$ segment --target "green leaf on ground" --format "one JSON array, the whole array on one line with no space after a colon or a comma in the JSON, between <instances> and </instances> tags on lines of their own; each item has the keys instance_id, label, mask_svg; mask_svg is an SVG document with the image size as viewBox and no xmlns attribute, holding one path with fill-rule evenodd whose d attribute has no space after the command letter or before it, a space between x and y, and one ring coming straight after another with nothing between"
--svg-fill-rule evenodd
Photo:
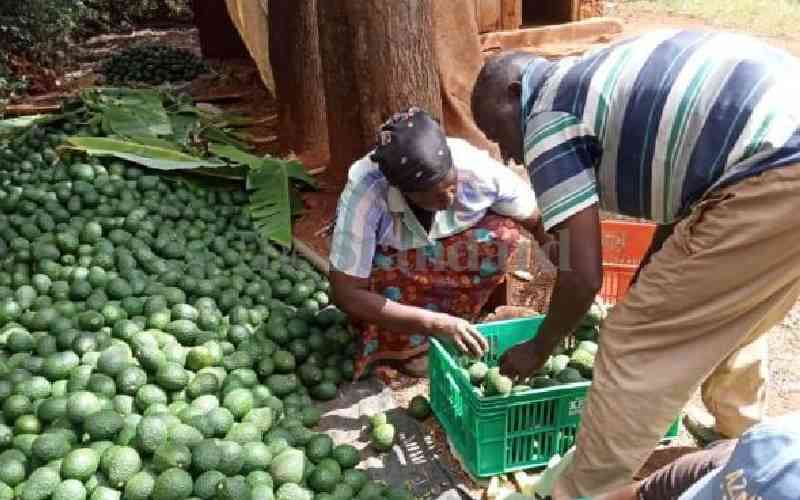
<instances>
[{"instance_id":1,"label":"green leaf on ground","mask_svg":"<svg viewBox=\"0 0 800 500\"><path fill-rule=\"evenodd\" d=\"M148 136L155 137L172 135L172 127L163 104L163 97L158 91L147 89L100 88L87 90L82 93L83 102L101 112L103 128L108 133L127 137L140 136Z\"/></svg>"},{"instance_id":2,"label":"green leaf on ground","mask_svg":"<svg viewBox=\"0 0 800 500\"><path fill-rule=\"evenodd\" d=\"M225 144L236 147L243 150L253 150L253 145L238 138L234 135L219 127L212 124L208 124L202 128L202 135L211 143L218 143Z\"/></svg>"},{"instance_id":3,"label":"green leaf on ground","mask_svg":"<svg viewBox=\"0 0 800 500\"><path fill-rule=\"evenodd\" d=\"M285 168L273 168L264 163L251 169L247 179L247 188L250 193L249 211L254 225L262 236L285 247L290 248L292 244L292 235L291 226L292 210L289 189L289 182Z\"/></svg>"},{"instance_id":4,"label":"green leaf on ground","mask_svg":"<svg viewBox=\"0 0 800 500\"><path fill-rule=\"evenodd\" d=\"M0 136L16 134L19 131L24 130L33 125L46 121L50 115L33 115L29 116L25 116L0 120Z\"/></svg>"},{"instance_id":5,"label":"green leaf on ground","mask_svg":"<svg viewBox=\"0 0 800 500\"><path fill-rule=\"evenodd\" d=\"M158 170L183 170L226 166L223 162L212 159L205 159L186 154L176 150L160 146L139 143L119 138L75 137L69 137L66 142L74 149L80 150L92 156L114 157L129 161Z\"/></svg>"},{"instance_id":6,"label":"green leaf on ground","mask_svg":"<svg viewBox=\"0 0 800 500\"><path fill-rule=\"evenodd\" d=\"M178 113L171 113L169 116L172 128L172 140L183 147L187 147L189 144L189 140L192 135L197 129L200 121L196 113L180 112Z\"/></svg>"},{"instance_id":7,"label":"green leaf on ground","mask_svg":"<svg viewBox=\"0 0 800 500\"><path fill-rule=\"evenodd\" d=\"M218 156L232 162L255 168L263 164L270 168L281 168L285 170L288 178L294 180L302 182L311 187L316 189L318 185L315 179L309 175L301 162L297 160L284 160L268 156L261 158L255 155L242 151L235 147L225 144L211 143L209 146L209 152L214 155Z\"/></svg>"}]
</instances>

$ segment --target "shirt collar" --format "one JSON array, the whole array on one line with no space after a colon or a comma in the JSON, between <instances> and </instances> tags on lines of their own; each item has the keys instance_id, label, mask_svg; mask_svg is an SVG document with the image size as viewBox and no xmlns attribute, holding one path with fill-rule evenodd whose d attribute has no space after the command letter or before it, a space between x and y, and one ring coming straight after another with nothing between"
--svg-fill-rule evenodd
<instances>
[{"instance_id":1,"label":"shirt collar","mask_svg":"<svg viewBox=\"0 0 800 500\"><path fill-rule=\"evenodd\" d=\"M410 210L406 200L400 190L392 186L388 187L387 202L389 211L394 214L399 214Z\"/></svg>"},{"instance_id":2,"label":"shirt collar","mask_svg":"<svg viewBox=\"0 0 800 500\"><path fill-rule=\"evenodd\" d=\"M396 222L402 221L405 226L420 238L430 240L434 238L437 233L437 222L440 216L440 212L436 212L433 219L430 233L426 232L422 225L419 221L400 190L390 185L387 194L387 206L389 211L395 219Z\"/></svg>"},{"instance_id":3,"label":"shirt collar","mask_svg":"<svg viewBox=\"0 0 800 500\"><path fill-rule=\"evenodd\" d=\"M522 108L522 117L523 121L527 120L533 109L542 88L555 67L554 63L542 58L537 57L530 62L523 71L521 100Z\"/></svg>"}]
</instances>

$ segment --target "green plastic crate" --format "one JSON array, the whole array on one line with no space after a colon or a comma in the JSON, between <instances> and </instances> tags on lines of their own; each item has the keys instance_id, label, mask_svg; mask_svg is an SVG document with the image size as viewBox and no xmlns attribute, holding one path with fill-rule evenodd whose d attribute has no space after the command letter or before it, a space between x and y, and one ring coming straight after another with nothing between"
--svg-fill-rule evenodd
<instances>
[{"instance_id":1,"label":"green plastic crate","mask_svg":"<svg viewBox=\"0 0 800 500\"><path fill-rule=\"evenodd\" d=\"M555 454L563 455L574 443L590 381L542 389L537 389L507 396L482 397L460 369L454 356L455 348L431 338L429 356L430 396L432 408L464 465L473 476L483 478L519 470L544 467ZM476 325L478 330L488 339L489 349L483 360L489 367L496 366L503 352L518 343L536 337L544 316L526 318ZM665 439L670 440L678 436L679 418L670 429Z\"/></svg>"}]
</instances>

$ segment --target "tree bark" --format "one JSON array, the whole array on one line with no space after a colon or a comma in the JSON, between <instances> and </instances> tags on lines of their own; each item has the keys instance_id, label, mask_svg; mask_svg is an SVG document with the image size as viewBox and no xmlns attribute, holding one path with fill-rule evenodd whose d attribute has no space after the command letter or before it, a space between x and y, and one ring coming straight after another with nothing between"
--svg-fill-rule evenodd
<instances>
[{"instance_id":1,"label":"tree bark","mask_svg":"<svg viewBox=\"0 0 800 500\"><path fill-rule=\"evenodd\" d=\"M328 130L331 163L330 168L335 171L346 171L351 162L364 152L360 131L361 127L358 100L358 89L355 78L351 31L349 26L345 0L323 0L318 3L319 32L327 115L331 125Z\"/></svg>"},{"instance_id":2,"label":"tree bark","mask_svg":"<svg viewBox=\"0 0 800 500\"><path fill-rule=\"evenodd\" d=\"M230 17L225 0L192 0L195 23L198 28L201 50L204 57L215 59L250 58L250 55Z\"/></svg>"},{"instance_id":3,"label":"tree bark","mask_svg":"<svg viewBox=\"0 0 800 500\"><path fill-rule=\"evenodd\" d=\"M488 151L493 158L500 159L499 147L487 139L474 122L471 107L471 94L476 79L483 65L476 7L476 0L433 0L434 18L434 45L439 68L439 75L445 128L448 136L465 139L477 148Z\"/></svg>"},{"instance_id":4,"label":"tree bark","mask_svg":"<svg viewBox=\"0 0 800 500\"><path fill-rule=\"evenodd\" d=\"M438 66L434 51L432 5L431 0L324 0L319 5L321 47L325 80L327 109L331 125L329 131L332 167L346 170L354 160L365 154L374 143L376 130L391 114L412 106L420 106L441 121L442 111Z\"/></svg>"},{"instance_id":5,"label":"tree bark","mask_svg":"<svg viewBox=\"0 0 800 500\"><path fill-rule=\"evenodd\" d=\"M325 96L320 51L317 6L317 0L270 0L270 56L275 78L281 130L281 146L284 152L292 151L298 155L312 158L322 163L327 162L329 156Z\"/></svg>"},{"instance_id":6,"label":"tree bark","mask_svg":"<svg viewBox=\"0 0 800 500\"><path fill-rule=\"evenodd\" d=\"M502 18L501 22L503 30L514 30L519 29L522 24L522 0L502 0Z\"/></svg>"}]
</instances>

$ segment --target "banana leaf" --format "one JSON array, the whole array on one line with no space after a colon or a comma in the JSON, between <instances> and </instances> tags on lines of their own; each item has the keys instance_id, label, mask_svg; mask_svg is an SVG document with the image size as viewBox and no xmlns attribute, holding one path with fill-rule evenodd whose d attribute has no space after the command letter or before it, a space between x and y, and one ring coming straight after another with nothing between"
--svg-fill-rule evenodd
<instances>
[{"instance_id":1,"label":"banana leaf","mask_svg":"<svg viewBox=\"0 0 800 500\"><path fill-rule=\"evenodd\" d=\"M291 213L293 217L301 215L305 212L305 208L303 199L299 190L295 187L291 185L290 192L290 197Z\"/></svg>"},{"instance_id":2,"label":"banana leaf","mask_svg":"<svg viewBox=\"0 0 800 500\"><path fill-rule=\"evenodd\" d=\"M251 169L247 179L247 188L250 193L250 199L248 210L254 225L262 237L288 248L292 247L292 232L291 228L292 208L289 187L289 180L284 168L273 168L263 162Z\"/></svg>"},{"instance_id":3,"label":"banana leaf","mask_svg":"<svg viewBox=\"0 0 800 500\"><path fill-rule=\"evenodd\" d=\"M197 115L189 112L179 112L177 113L171 113L169 116L172 128L172 140L183 147L188 147L192 135L197 129L199 125L199 119Z\"/></svg>"},{"instance_id":4,"label":"banana leaf","mask_svg":"<svg viewBox=\"0 0 800 500\"><path fill-rule=\"evenodd\" d=\"M47 115L40 114L36 115L24 116L0 120L0 131L7 130L30 127L45 118Z\"/></svg>"},{"instance_id":5,"label":"banana leaf","mask_svg":"<svg viewBox=\"0 0 800 500\"><path fill-rule=\"evenodd\" d=\"M287 176L291 179L302 182L311 187L317 190L318 186L317 181L310 175L308 173L302 163L297 160L285 161L285 167L287 172ZM273 158L269 159L273 161L280 161Z\"/></svg>"},{"instance_id":6,"label":"banana leaf","mask_svg":"<svg viewBox=\"0 0 800 500\"><path fill-rule=\"evenodd\" d=\"M233 146L242 150L251 150L254 148L251 144L241 140L221 128L211 125L203 127L202 132L203 136L211 143L219 143Z\"/></svg>"},{"instance_id":7,"label":"banana leaf","mask_svg":"<svg viewBox=\"0 0 800 500\"><path fill-rule=\"evenodd\" d=\"M263 164L272 168L283 168L286 172L287 178L302 182L308 186L316 189L318 185L315 179L307 173L301 162L297 160L284 160L271 157L260 158L252 154L242 151L235 147L225 144L211 143L209 146L209 152L214 155L225 159L232 162L255 168Z\"/></svg>"},{"instance_id":8,"label":"banana leaf","mask_svg":"<svg viewBox=\"0 0 800 500\"><path fill-rule=\"evenodd\" d=\"M200 158L172 149L155 145L143 144L120 138L74 137L69 137L67 142L72 149L79 150L93 156L114 157L133 162L152 169L168 171L226 166L224 162L218 160Z\"/></svg>"},{"instance_id":9,"label":"banana leaf","mask_svg":"<svg viewBox=\"0 0 800 500\"><path fill-rule=\"evenodd\" d=\"M157 137L162 136L168 136L172 134L172 126L163 108L159 109L153 108L147 105L125 106L110 106L103 111L103 126L107 133L126 137L143 136Z\"/></svg>"},{"instance_id":10,"label":"banana leaf","mask_svg":"<svg viewBox=\"0 0 800 500\"><path fill-rule=\"evenodd\" d=\"M233 146L227 144L215 143L213 142L209 144L209 152L214 155L225 159L233 163L245 165L251 168L255 168L261 165L262 159Z\"/></svg>"},{"instance_id":11,"label":"banana leaf","mask_svg":"<svg viewBox=\"0 0 800 500\"><path fill-rule=\"evenodd\" d=\"M181 147L181 145L170 140L145 136L134 136L126 139L130 142L148 146L150 146L167 149L179 152L184 152Z\"/></svg>"},{"instance_id":12,"label":"banana leaf","mask_svg":"<svg viewBox=\"0 0 800 500\"><path fill-rule=\"evenodd\" d=\"M61 118L61 115L54 115L41 114L37 115L24 116L0 120L0 137L12 136L25 131L30 127L34 125L50 123Z\"/></svg>"},{"instance_id":13,"label":"banana leaf","mask_svg":"<svg viewBox=\"0 0 800 500\"><path fill-rule=\"evenodd\" d=\"M101 114L103 130L108 134L128 137L139 136L168 136L172 134L172 127L163 104L164 97L160 92L150 89L102 88L85 89L81 94L81 98L86 106L92 110Z\"/></svg>"},{"instance_id":14,"label":"banana leaf","mask_svg":"<svg viewBox=\"0 0 800 500\"><path fill-rule=\"evenodd\" d=\"M118 103L108 104L103 111L103 120L104 128L108 128L111 134L129 137L138 136L148 136L155 137L172 135L172 125L162 104L156 94L156 100L149 99L145 100L124 99Z\"/></svg>"}]
</instances>

